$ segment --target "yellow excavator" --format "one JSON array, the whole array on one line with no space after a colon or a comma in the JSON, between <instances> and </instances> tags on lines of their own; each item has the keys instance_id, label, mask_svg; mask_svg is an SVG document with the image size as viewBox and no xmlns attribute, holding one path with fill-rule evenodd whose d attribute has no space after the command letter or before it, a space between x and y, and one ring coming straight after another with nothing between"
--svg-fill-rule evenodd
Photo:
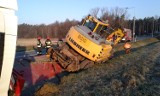
<instances>
[{"instance_id":1,"label":"yellow excavator","mask_svg":"<svg viewBox=\"0 0 160 96\"><path fill-rule=\"evenodd\" d=\"M58 48L50 48L48 51L48 53L51 59L55 62L55 61L59 63L63 69L70 72L74 72L79 70L84 69L91 67L94 63L98 62L99 63L107 61L111 56L112 54L113 46L117 44L124 36L123 30L120 28L114 28L116 29L111 28L109 24L104 21L103 21L92 16L88 15L85 19L82 20L82 25L72 26L66 36L65 41L67 42L64 42L58 43Z\"/></svg>"},{"instance_id":2,"label":"yellow excavator","mask_svg":"<svg viewBox=\"0 0 160 96\"><path fill-rule=\"evenodd\" d=\"M105 62L111 56L112 46L116 45L122 38L124 34L122 30L120 29L113 29L106 23L96 18L91 16L87 16L83 21L81 25L79 25L71 27L67 35L66 36L66 42L64 42L58 43L58 47L56 48L50 48L48 51L49 55L52 60L57 62L61 67L67 71L72 72L79 71L77 70L85 69L91 66L96 62ZM32 79L37 80L34 78L39 78L38 76L44 76L42 75L42 70L36 71L38 70L35 71L36 76L30 74L33 72L34 74L33 68L38 69L36 68L42 69L43 63L41 64L35 64L29 65L31 69L32 68L32 72L29 71L27 66L21 65L18 63L20 67L16 67L20 70L14 70L13 66L14 64L16 45L17 33L17 15L16 17L15 12L18 8L17 7L17 0L0 0L0 43L1 41L0 46L1 46L0 51L0 92L1 96L8 96L8 90L14 90L16 96L19 96L22 90L24 85L27 86L27 83L34 82L30 78L27 82L27 79L31 77ZM49 76L53 76L58 73L62 71L60 67L58 65L56 68L54 62L52 65L48 62L44 65L50 67L47 72L49 73L50 72ZM53 71L52 69L53 67L58 69ZM39 72L39 74L36 73L37 72ZM43 72L44 73L47 71Z\"/></svg>"}]
</instances>

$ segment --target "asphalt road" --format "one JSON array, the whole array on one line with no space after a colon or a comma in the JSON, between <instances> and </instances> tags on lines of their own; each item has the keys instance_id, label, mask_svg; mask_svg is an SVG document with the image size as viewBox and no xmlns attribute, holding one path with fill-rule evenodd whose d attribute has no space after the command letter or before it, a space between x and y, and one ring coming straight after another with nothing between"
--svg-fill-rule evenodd
<instances>
[{"instance_id":1,"label":"asphalt road","mask_svg":"<svg viewBox=\"0 0 160 96\"><path fill-rule=\"evenodd\" d=\"M136 41L143 40L148 38L152 38L152 36L139 36L135 37L136 39Z\"/></svg>"},{"instance_id":2,"label":"asphalt road","mask_svg":"<svg viewBox=\"0 0 160 96\"><path fill-rule=\"evenodd\" d=\"M28 51L16 52L15 58L20 58L30 56L36 56L37 55L37 51L35 50L32 50ZM42 52L42 54L45 54L45 51L47 50L43 49Z\"/></svg>"}]
</instances>

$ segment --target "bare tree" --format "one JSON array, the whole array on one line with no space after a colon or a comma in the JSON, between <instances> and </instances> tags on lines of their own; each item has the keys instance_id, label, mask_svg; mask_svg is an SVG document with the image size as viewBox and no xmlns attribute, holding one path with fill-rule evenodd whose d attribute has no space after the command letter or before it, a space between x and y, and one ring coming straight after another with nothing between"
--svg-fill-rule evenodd
<instances>
[{"instance_id":1,"label":"bare tree","mask_svg":"<svg viewBox=\"0 0 160 96\"><path fill-rule=\"evenodd\" d=\"M90 10L90 15L91 15L97 18L98 16L98 15L100 8L95 8Z\"/></svg>"},{"instance_id":2,"label":"bare tree","mask_svg":"<svg viewBox=\"0 0 160 96\"><path fill-rule=\"evenodd\" d=\"M90 14L96 17L98 17L99 14L100 19L106 22L110 22L109 23L112 27L119 26L123 27L127 26L127 22L125 20L128 15L127 16L127 12L126 8L118 8L120 7L111 8L109 11L107 7L103 8L99 9L101 8L97 8L91 9ZM97 13L100 11L100 14Z\"/></svg>"},{"instance_id":3,"label":"bare tree","mask_svg":"<svg viewBox=\"0 0 160 96\"><path fill-rule=\"evenodd\" d=\"M108 20L109 18L109 13L108 8L102 8L101 10L101 14L100 19L103 20Z\"/></svg>"},{"instance_id":4,"label":"bare tree","mask_svg":"<svg viewBox=\"0 0 160 96\"><path fill-rule=\"evenodd\" d=\"M114 15L116 17L121 17L121 16L126 14L126 10L124 8L114 7L116 8L111 8L111 12L110 10L111 15Z\"/></svg>"}]
</instances>

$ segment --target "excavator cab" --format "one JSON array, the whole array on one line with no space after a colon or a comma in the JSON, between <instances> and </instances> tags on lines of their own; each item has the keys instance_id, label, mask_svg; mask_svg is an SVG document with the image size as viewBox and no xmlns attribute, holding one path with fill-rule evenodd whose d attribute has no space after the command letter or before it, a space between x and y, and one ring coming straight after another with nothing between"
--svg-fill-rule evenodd
<instances>
[{"instance_id":1,"label":"excavator cab","mask_svg":"<svg viewBox=\"0 0 160 96\"><path fill-rule=\"evenodd\" d=\"M100 36L98 37L101 38L105 38L107 43L109 42L110 44L115 45L124 37L124 33L122 29L118 28L114 29L109 26L109 24L104 21L100 20L101 19L97 19L94 17L89 15L85 18L87 19L84 19L82 25L88 27L90 30Z\"/></svg>"},{"instance_id":2,"label":"excavator cab","mask_svg":"<svg viewBox=\"0 0 160 96\"><path fill-rule=\"evenodd\" d=\"M101 19L96 19L96 18L89 15L90 16L88 16L84 19L83 19L82 23L83 21L82 26L86 26L88 28L93 32L100 36L102 38L106 38L111 34L113 30L112 29L109 25L109 24L104 21L100 20Z\"/></svg>"}]
</instances>

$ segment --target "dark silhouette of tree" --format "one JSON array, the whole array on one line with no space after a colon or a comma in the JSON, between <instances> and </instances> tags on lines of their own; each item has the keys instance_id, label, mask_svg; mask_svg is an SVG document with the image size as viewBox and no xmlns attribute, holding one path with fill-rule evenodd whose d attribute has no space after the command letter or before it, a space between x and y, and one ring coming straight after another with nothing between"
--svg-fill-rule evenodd
<instances>
[{"instance_id":1,"label":"dark silhouette of tree","mask_svg":"<svg viewBox=\"0 0 160 96\"><path fill-rule=\"evenodd\" d=\"M67 18L65 22L61 22L55 21L57 22L48 25L42 24L38 25L34 25L24 24L26 23L18 25L18 38L38 38L36 37L41 36L43 38L47 38L48 35L51 38L64 38L69 30L71 26L77 25L78 23L78 21L74 20L71 21L68 19Z\"/></svg>"}]
</instances>

